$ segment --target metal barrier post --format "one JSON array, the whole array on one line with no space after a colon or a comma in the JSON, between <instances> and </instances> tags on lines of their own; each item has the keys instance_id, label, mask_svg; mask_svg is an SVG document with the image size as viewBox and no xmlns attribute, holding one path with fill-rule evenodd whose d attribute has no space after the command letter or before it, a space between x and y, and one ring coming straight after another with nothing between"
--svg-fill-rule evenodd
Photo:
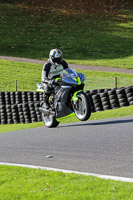
<instances>
[{"instance_id":1,"label":"metal barrier post","mask_svg":"<svg viewBox=\"0 0 133 200\"><path fill-rule=\"evenodd\" d=\"M17 80L15 80L15 91L17 91Z\"/></svg>"},{"instance_id":2,"label":"metal barrier post","mask_svg":"<svg viewBox=\"0 0 133 200\"><path fill-rule=\"evenodd\" d=\"M115 77L115 88L117 88L117 77Z\"/></svg>"}]
</instances>

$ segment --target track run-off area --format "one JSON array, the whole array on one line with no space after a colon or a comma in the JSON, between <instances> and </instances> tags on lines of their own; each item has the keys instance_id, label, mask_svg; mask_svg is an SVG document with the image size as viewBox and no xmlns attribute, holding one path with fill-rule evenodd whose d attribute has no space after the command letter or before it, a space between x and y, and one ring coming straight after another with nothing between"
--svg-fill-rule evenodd
<instances>
[{"instance_id":1,"label":"track run-off area","mask_svg":"<svg viewBox=\"0 0 133 200\"><path fill-rule=\"evenodd\" d=\"M82 122L78 122L70 124L64 124L60 125L56 128L51 129L46 127L41 127L17 131L2 133L0 133L0 164L5 165L12 165L29 167L34 168L39 168L51 170L60 171L68 173L78 173L87 175L91 175L99 177L130 182L133 182L133 129L132 131L133 123L133 117L124 117L121 118L98 120Z\"/></svg>"}]
</instances>

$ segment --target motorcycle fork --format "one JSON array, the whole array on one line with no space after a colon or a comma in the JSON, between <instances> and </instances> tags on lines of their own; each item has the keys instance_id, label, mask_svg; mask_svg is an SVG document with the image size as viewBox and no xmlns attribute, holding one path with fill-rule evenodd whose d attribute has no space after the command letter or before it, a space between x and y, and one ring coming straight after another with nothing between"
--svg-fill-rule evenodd
<instances>
[{"instance_id":1,"label":"motorcycle fork","mask_svg":"<svg viewBox=\"0 0 133 200\"><path fill-rule=\"evenodd\" d=\"M74 103L75 105L78 99L77 96L78 93L83 91L84 90L81 90L74 92L72 96L71 101L75 102Z\"/></svg>"}]
</instances>

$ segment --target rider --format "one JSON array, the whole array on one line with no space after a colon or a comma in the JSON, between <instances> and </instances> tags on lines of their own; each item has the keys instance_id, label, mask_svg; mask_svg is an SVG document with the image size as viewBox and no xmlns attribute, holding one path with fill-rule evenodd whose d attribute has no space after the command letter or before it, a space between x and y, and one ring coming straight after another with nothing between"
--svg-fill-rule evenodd
<instances>
[{"instance_id":1,"label":"rider","mask_svg":"<svg viewBox=\"0 0 133 200\"><path fill-rule=\"evenodd\" d=\"M60 71L61 73L64 69L68 69L69 68L68 63L64 60L63 59L62 52L58 49L52 49L49 54L49 58L46 64L43 65L42 74L42 84L43 86L45 91L44 95L44 99L43 104L46 109L50 108L49 107L49 98L53 90L55 85L59 84L60 78L59 80L60 75ZM57 78L58 76L58 80Z\"/></svg>"}]
</instances>

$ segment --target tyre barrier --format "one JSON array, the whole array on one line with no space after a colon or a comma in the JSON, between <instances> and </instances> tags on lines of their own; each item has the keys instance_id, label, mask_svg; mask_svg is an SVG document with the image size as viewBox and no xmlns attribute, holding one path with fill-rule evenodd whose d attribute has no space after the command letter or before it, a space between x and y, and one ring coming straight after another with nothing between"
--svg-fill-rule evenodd
<instances>
[{"instance_id":1,"label":"tyre barrier","mask_svg":"<svg viewBox=\"0 0 133 200\"><path fill-rule=\"evenodd\" d=\"M42 101L43 99L43 93L39 92L0 92L0 105L10 105L17 104L21 103L34 102Z\"/></svg>"},{"instance_id":2,"label":"tyre barrier","mask_svg":"<svg viewBox=\"0 0 133 200\"><path fill-rule=\"evenodd\" d=\"M85 92L89 99L91 103L91 108L92 112L96 112L108 110L112 109L116 109L122 107L133 105L133 86L130 86L126 87L117 88L109 89L102 89L98 90L86 91Z\"/></svg>"},{"instance_id":3,"label":"tyre barrier","mask_svg":"<svg viewBox=\"0 0 133 200\"><path fill-rule=\"evenodd\" d=\"M40 103L34 102L36 103L32 102L30 103L26 103L22 104L22 103L10 105L1 105L0 108L0 123L3 124L10 124L25 123L29 123L38 122L42 121L40 111L39 112Z\"/></svg>"},{"instance_id":4,"label":"tyre barrier","mask_svg":"<svg viewBox=\"0 0 133 200\"><path fill-rule=\"evenodd\" d=\"M0 92L0 124L10 124L25 123L29 123L38 122L42 121L41 116L41 114L39 110L40 105L43 100L43 93L39 92L31 92L25 91L27 92ZM91 108L92 112L96 112L108 110L112 109L116 109L122 107L133 105L133 86L127 86L129 87L124 87L116 89L116 88L110 89L86 90L85 92L88 98L91 103Z\"/></svg>"}]
</instances>

